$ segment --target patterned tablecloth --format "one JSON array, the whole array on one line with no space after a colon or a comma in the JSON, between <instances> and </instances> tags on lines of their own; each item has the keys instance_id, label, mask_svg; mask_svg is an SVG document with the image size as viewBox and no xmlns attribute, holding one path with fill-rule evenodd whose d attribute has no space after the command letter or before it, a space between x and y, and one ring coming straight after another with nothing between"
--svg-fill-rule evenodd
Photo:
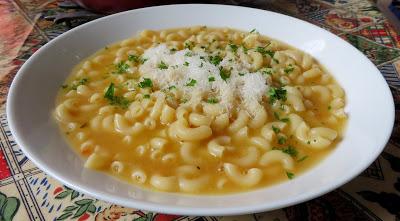
<instances>
[{"instance_id":1,"label":"patterned tablecloth","mask_svg":"<svg viewBox=\"0 0 400 221\"><path fill-rule=\"evenodd\" d=\"M20 66L27 59L40 47L58 35L85 21L80 20L73 22L56 24L45 19L46 16L51 16L61 12L73 12L79 9L59 9L57 2L53 0L0 0L0 221L16 220L20 221L29 220L132 220L136 221L205 220L217 221L251 220L368 220L400 220L400 126L399 122L400 100L400 37L377 8L374 2L363 0L308 0L272 1L257 1L250 6L276 11L303 19L328 30L346 40L365 54L379 69L390 85L396 104L396 123L390 142L377 160L359 176L344 186L323 196L301 204L270 212L231 217L192 217L158 214L110 204L87 196L65 186L40 170L26 157L15 142L9 129L5 112L6 95L12 80Z\"/></svg>"}]
</instances>

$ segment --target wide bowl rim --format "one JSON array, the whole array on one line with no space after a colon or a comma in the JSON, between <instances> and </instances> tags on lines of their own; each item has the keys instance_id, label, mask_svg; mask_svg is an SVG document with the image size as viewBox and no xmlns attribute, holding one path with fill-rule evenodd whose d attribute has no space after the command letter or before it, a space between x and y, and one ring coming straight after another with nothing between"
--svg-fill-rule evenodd
<instances>
[{"instance_id":1,"label":"wide bowl rim","mask_svg":"<svg viewBox=\"0 0 400 221\"><path fill-rule=\"evenodd\" d=\"M393 98L388 102L392 112L388 117L391 127L385 128L381 128L386 135L384 141L380 146L376 148L375 153L369 159L364 161L361 167L362 170L348 174L329 186L322 186L317 191L313 190L305 193L300 194L289 201L280 201L272 205L261 204L257 206L246 206L246 205L227 208L193 208L164 204L160 208L160 204L133 200L129 201L123 198L117 197L107 192L97 191L90 190L90 187L80 186L77 183L66 178L60 173L33 156L32 148L26 148L30 145L21 137L23 137L15 123L15 112L13 111L16 101L14 98L18 82L26 75L30 65L43 52L54 44L58 44L64 38L79 30L84 29L93 24L108 19L126 14L147 11L157 8L184 7L193 7L197 6L208 7L221 7L222 9L237 8L242 8L246 10L253 10L258 13L270 13L285 17L297 23L305 23L323 31L327 34L341 41L350 50L355 50L374 70L378 74L379 70L359 51L347 42L335 35L313 24L296 18L270 11L239 6L208 4L177 4L175 5L166 5L149 7L122 12L100 18L74 28L60 35L43 46L24 63L16 75L11 85L7 99L6 112L10 129L17 143L26 156L39 168L59 181L81 192L102 200L124 206L170 214L201 215L233 215L253 213L272 210L293 205L315 198L335 189L350 181L369 166L378 156L383 150L389 140L394 123L395 113ZM384 84L386 84L387 90L391 95L388 83L384 80ZM194 194L193 198L199 197ZM203 197L214 197L212 196L200 196Z\"/></svg>"}]
</instances>

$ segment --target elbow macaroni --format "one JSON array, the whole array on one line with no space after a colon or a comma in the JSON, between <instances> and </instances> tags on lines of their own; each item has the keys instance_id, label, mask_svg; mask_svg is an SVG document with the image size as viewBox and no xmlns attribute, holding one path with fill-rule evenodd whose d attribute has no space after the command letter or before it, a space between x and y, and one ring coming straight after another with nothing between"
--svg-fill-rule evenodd
<instances>
[{"instance_id":1,"label":"elbow macaroni","mask_svg":"<svg viewBox=\"0 0 400 221\"><path fill-rule=\"evenodd\" d=\"M203 193L220 193L235 192L267 186L296 176L322 159L341 140L347 117L345 110L346 100L343 88L310 55L264 36L256 32L248 33L230 29L220 29L197 26L195 27L157 31L145 30L136 36L104 48L78 65L59 93L54 111L54 117L72 145L86 160L84 164L86 168L104 171L138 185L168 192ZM183 85L171 85L167 88L161 86L139 67L152 57L143 56L148 49L164 43L172 53L185 53L185 62L181 66L213 66L221 76L208 75L205 82L182 76L177 69L173 75L164 78L169 82L175 82L176 78L183 78L188 81ZM242 76L260 73L267 85L265 93L239 99L234 93L244 93ZM225 88L222 98L214 96L220 88L226 87L228 81L237 81L236 85L240 90ZM191 53L206 53L211 56L204 56L199 64L191 60ZM156 66L159 70L176 68L164 60ZM232 59L241 59L240 67L231 68ZM216 77L226 77L222 86L217 87ZM256 85L246 85L247 92L258 89ZM211 93L201 91L202 87L210 87ZM242 68L249 73L241 73ZM256 104L250 108L245 106Z\"/></svg>"}]
</instances>

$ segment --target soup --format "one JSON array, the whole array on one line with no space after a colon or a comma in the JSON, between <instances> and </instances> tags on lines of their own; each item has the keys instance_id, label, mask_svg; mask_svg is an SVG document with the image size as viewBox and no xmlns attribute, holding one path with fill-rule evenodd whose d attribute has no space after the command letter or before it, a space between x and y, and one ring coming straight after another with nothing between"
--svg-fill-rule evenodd
<instances>
[{"instance_id":1,"label":"soup","mask_svg":"<svg viewBox=\"0 0 400 221\"><path fill-rule=\"evenodd\" d=\"M260 34L255 30L246 32L225 28L213 28L198 26L157 31L145 30L136 36L105 47L76 66L58 94L54 116L69 143L85 160L85 167L105 172L136 185L162 191L201 194L214 194L238 192L264 187L295 178L318 163L335 147L342 137L347 117L344 111L345 101L344 91L331 75L320 66L310 55Z\"/></svg>"}]
</instances>

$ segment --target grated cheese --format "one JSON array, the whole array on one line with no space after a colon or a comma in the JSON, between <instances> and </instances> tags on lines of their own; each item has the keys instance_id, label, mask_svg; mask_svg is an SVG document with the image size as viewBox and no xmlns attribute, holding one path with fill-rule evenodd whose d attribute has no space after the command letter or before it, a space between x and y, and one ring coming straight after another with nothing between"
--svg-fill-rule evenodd
<instances>
[{"instance_id":1,"label":"grated cheese","mask_svg":"<svg viewBox=\"0 0 400 221\"><path fill-rule=\"evenodd\" d=\"M216 66L209 61L209 56L216 56L216 53L210 54L203 50L194 51L187 49L176 51L171 51L164 43L145 51L142 57L148 60L140 66L139 70L143 78L150 78L153 82L154 86L160 90L167 89L174 85L178 91L182 92L182 97L188 100L187 105L195 106L210 97L217 98L220 104L229 111L238 106L240 106L252 114L256 111L268 89L265 76L260 72L251 72L251 65L248 60L244 59L244 53L240 50L235 54L229 51L221 51L224 55L222 61ZM225 76L225 81L221 75L221 69Z\"/></svg>"}]
</instances>

